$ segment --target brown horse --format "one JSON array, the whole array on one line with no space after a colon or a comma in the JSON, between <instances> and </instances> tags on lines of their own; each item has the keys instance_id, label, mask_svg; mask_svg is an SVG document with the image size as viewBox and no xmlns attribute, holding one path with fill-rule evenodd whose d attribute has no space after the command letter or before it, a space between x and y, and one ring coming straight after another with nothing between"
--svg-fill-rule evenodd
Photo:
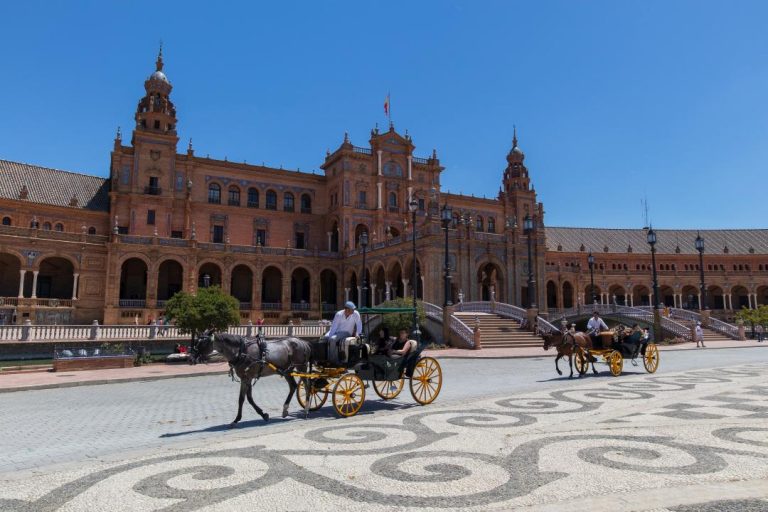
<instances>
[{"instance_id":1,"label":"brown horse","mask_svg":"<svg viewBox=\"0 0 768 512\"><path fill-rule=\"evenodd\" d=\"M565 333L559 332L545 335L543 348L546 350L553 346L557 349L557 356L555 359L556 370L559 375L563 375L558 366L558 362L561 357L567 356L569 361L570 373L569 378L573 378L573 356L576 355L587 361L592 363L592 369L594 374L598 373L594 366L595 358L588 355L587 350L592 348L592 340L588 334L580 332L573 333L566 331ZM579 378L583 374L579 371Z\"/></svg>"}]
</instances>

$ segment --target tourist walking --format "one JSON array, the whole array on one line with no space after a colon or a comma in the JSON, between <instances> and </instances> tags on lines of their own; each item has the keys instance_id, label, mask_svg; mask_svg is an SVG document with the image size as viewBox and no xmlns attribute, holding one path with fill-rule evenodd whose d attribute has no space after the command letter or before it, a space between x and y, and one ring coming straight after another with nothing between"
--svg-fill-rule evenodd
<instances>
[{"instance_id":1,"label":"tourist walking","mask_svg":"<svg viewBox=\"0 0 768 512\"><path fill-rule=\"evenodd\" d=\"M697 322L694 332L695 340L696 338L697 348L700 346L703 348L706 348L704 344L703 329L701 325L701 322Z\"/></svg>"}]
</instances>

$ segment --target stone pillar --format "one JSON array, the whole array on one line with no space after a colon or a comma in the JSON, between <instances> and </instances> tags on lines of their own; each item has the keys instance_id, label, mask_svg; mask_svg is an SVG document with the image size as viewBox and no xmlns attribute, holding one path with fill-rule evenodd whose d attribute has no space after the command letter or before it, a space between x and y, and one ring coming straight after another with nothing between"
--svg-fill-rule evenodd
<instances>
[{"instance_id":1,"label":"stone pillar","mask_svg":"<svg viewBox=\"0 0 768 512\"><path fill-rule=\"evenodd\" d=\"M413 194L413 187L409 186L408 188L407 186L407 200L408 204L406 204L406 208L408 208Z\"/></svg>"},{"instance_id":2,"label":"stone pillar","mask_svg":"<svg viewBox=\"0 0 768 512\"><path fill-rule=\"evenodd\" d=\"M722 295L723 307L723 309L727 310L728 309L727 296L724 292Z\"/></svg>"},{"instance_id":3,"label":"stone pillar","mask_svg":"<svg viewBox=\"0 0 768 512\"><path fill-rule=\"evenodd\" d=\"M727 293L728 305L727 309L732 310L733 310L732 299L732 295L729 293L728 295Z\"/></svg>"},{"instance_id":4,"label":"stone pillar","mask_svg":"<svg viewBox=\"0 0 768 512\"><path fill-rule=\"evenodd\" d=\"M30 337L31 329L31 320L28 318L24 320L22 327L21 337L20 341L29 341Z\"/></svg>"},{"instance_id":5,"label":"stone pillar","mask_svg":"<svg viewBox=\"0 0 768 512\"><path fill-rule=\"evenodd\" d=\"M404 298L406 298L410 296L408 287L409 281L408 279L402 279L403 286L404 292Z\"/></svg>"},{"instance_id":6,"label":"stone pillar","mask_svg":"<svg viewBox=\"0 0 768 512\"><path fill-rule=\"evenodd\" d=\"M412 180L412 155L408 155L407 158L407 163L408 181Z\"/></svg>"},{"instance_id":7,"label":"stone pillar","mask_svg":"<svg viewBox=\"0 0 768 512\"><path fill-rule=\"evenodd\" d=\"M381 150L377 150L377 173L380 177L382 174L382 155L383 151Z\"/></svg>"},{"instance_id":8,"label":"stone pillar","mask_svg":"<svg viewBox=\"0 0 768 512\"><path fill-rule=\"evenodd\" d=\"M473 349L478 350L482 349L481 338L481 330L479 324L479 320L476 315L475 320L473 337L474 345Z\"/></svg>"},{"instance_id":9,"label":"stone pillar","mask_svg":"<svg viewBox=\"0 0 768 512\"><path fill-rule=\"evenodd\" d=\"M344 288L345 294L345 299L344 297L345 302L349 300L349 294L350 288Z\"/></svg>"},{"instance_id":10,"label":"stone pillar","mask_svg":"<svg viewBox=\"0 0 768 512\"><path fill-rule=\"evenodd\" d=\"M629 295L630 294L625 293L624 296L624 305L629 305L629 300L630 302Z\"/></svg>"},{"instance_id":11,"label":"stone pillar","mask_svg":"<svg viewBox=\"0 0 768 512\"><path fill-rule=\"evenodd\" d=\"M357 286L357 298L356 303L358 307L363 307L362 300L362 286Z\"/></svg>"},{"instance_id":12,"label":"stone pillar","mask_svg":"<svg viewBox=\"0 0 768 512\"><path fill-rule=\"evenodd\" d=\"M72 300L76 300L77 298L78 285L79 279L79 274L74 272L73 277L73 283Z\"/></svg>"},{"instance_id":13,"label":"stone pillar","mask_svg":"<svg viewBox=\"0 0 768 512\"><path fill-rule=\"evenodd\" d=\"M381 209L383 208L382 197L382 183L377 183L377 209Z\"/></svg>"},{"instance_id":14,"label":"stone pillar","mask_svg":"<svg viewBox=\"0 0 768 512\"><path fill-rule=\"evenodd\" d=\"M98 320L93 320L91 327L91 330L89 338L91 340L97 340L99 337L99 325Z\"/></svg>"},{"instance_id":15,"label":"stone pillar","mask_svg":"<svg viewBox=\"0 0 768 512\"><path fill-rule=\"evenodd\" d=\"M387 301L391 300L391 288L392 282L390 281L385 281L385 300Z\"/></svg>"},{"instance_id":16,"label":"stone pillar","mask_svg":"<svg viewBox=\"0 0 768 512\"><path fill-rule=\"evenodd\" d=\"M629 294L629 300L628 305L629 303L630 307L634 307L633 298L633 294Z\"/></svg>"},{"instance_id":17,"label":"stone pillar","mask_svg":"<svg viewBox=\"0 0 768 512\"><path fill-rule=\"evenodd\" d=\"M332 244L332 232L327 232L327 248L328 252L331 252Z\"/></svg>"},{"instance_id":18,"label":"stone pillar","mask_svg":"<svg viewBox=\"0 0 768 512\"><path fill-rule=\"evenodd\" d=\"M698 295L698 303L700 311L702 308L703 310L702 297L701 293L700 292Z\"/></svg>"},{"instance_id":19,"label":"stone pillar","mask_svg":"<svg viewBox=\"0 0 768 512\"><path fill-rule=\"evenodd\" d=\"M38 270L34 270L33 272L33 276L32 291L31 298L36 298L37 296L36 294L37 280L39 272Z\"/></svg>"},{"instance_id":20,"label":"stone pillar","mask_svg":"<svg viewBox=\"0 0 768 512\"><path fill-rule=\"evenodd\" d=\"M20 272L20 276L19 291L18 298L22 298L24 297L23 293L24 285L24 281L26 270L21 268Z\"/></svg>"},{"instance_id":21,"label":"stone pillar","mask_svg":"<svg viewBox=\"0 0 768 512\"><path fill-rule=\"evenodd\" d=\"M370 287L370 294L371 302L372 306L376 306L376 284L371 282Z\"/></svg>"}]
</instances>

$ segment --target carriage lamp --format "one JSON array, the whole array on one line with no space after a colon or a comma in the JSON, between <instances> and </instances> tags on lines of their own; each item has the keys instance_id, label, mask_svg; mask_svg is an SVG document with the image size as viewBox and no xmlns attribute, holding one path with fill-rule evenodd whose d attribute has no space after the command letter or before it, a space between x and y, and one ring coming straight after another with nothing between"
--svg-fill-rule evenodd
<instances>
[{"instance_id":1,"label":"carriage lamp","mask_svg":"<svg viewBox=\"0 0 768 512\"><path fill-rule=\"evenodd\" d=\"M441 220L445 233L445 248L444 271L444 307L451 306L452 304L450 292L451 288L450 284L451 280L449 258L449 247L448 242L449 228L453 220L452 208L446 202L441 209Z\"/></svg>"},{"instance_id":2,"label":"carriage lamp","mask_svg":"<svg viewBox=\"0 0 768 512\"><path fill-rule=\"evenodd\" d=\"M537 307L535 297L536 297L535 288L535 283L533 269L532 246L532 236L534 228L533 218L527 213L523 221L524 234L527 236L528 254L528 300L529 308L535 309Z\"/></svg>"},{"instance_id":3,"label":"carriage lamp","mask_svg":"<svg viewBox=\"0 0 768 512\"><path fill-rule=\"evenodd\" d=\"M653 291L654 299L654 341L660 341L661 335L661 321L659 313L659 302L658 285L657 270L655 260L655 255L656 251L655 246L657 242L656 234L652 227L651 227L647 233L647 243L651 246L652 268Z\"/></svg>"},{"instance_id":4,"label":"carriage lamp","mask_svg":"<svg viewBox=\"0 0 768 512\"><path fill-rule=\"evenodd\" d=\"M206 288L210 287L211 281L211 276L208 274L204 274L202 280L203 278L203 287Z\"/></svg>"},{"instance_id":5,"label":"carriage lamp","mask_svg":"<svg viewBox=\"0 0 768 512\"><path fill-rule=\"evenodd\" d=\"M592 305L596 303L596 298L594 286L594 282L593 271L595 263L595 259L593 255L590 251L587 257L590 274L590 292Z\"/></svg>"},{"instance_id":6,"label":"carriage lamp","mask_svg":"<svg viewBox=\"0 0 768 512\"><path fill-rule=\"evenodd\" d=\"M368 233L367 231L363 231L359 238L359 244L362 248L362 256L361 300L362 307L367 307L367 292L366 269L366 250L369 242Z\"/></svg>"},{"instance_id":7,"label":"carriage lamp","mask_svg":"<svg viewBox=\"0 0 768 512\"><path fill-rule=\"evenodd\" d=\"M695 240L695 247L699 254L700 280L700 298L701 296L699 307L700 310L707 310L707 303L706 290L704 278L704 274L703 255L705 247L704 240L697 231L697 236Z\"/></svg>"},{"instance_id":8,"label":"carriage lamp","mask_svg":"<svg viewBox=\"0 0 768 512\"><path fill-rule=\"evenodd\" d=\"M409 209L412 214L412 263L413 267L412 276L412 284L413 316L413 336L419 344L420 342L420 335L417 312L417 273L416 250L416 215L418 208L418 200L413 195L409 203Z\"/></svg>"}]
</instances>

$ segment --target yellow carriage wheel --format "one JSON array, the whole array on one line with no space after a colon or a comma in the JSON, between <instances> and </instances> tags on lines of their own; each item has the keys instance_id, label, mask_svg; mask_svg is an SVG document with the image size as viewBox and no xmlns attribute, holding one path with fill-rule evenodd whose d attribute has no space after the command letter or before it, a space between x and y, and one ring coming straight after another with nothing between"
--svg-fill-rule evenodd
<instances>
[{"instance_id":1,"label":"yellow carriage wheel","mask_svg":"<svg viewBox=\"0 0 768 512\"><path fill-rule=\"evenodd\" d=\"M374 389L377 395L385 400L395 399L400 394L404 387L404 378L401 377L399 380L389 380L373 381Z\"/></svg>"},{"instance_id":2,"label":"yellow carriage wheel","mask_svg":"<svg viewBox=\"0 0 768 512\"><path fill-rule=\"evenodd\" d=\"M589 363L587 355L583 349L580 346L574 354L574 364L576 369L581 376L587 373L589 367Z\"/></svg>"},{"instance_id":3,"label":"yellow carriage wheel","mask_svg":"<svg viewBox=\"0 0 768 512\"><path fill-rule=\"evenodd\" d=\"M659 366L660 360L660 354L658 348L655 343L649 343L646 347L645 354L643 358L644 367L648 373L655 373Z\"/></svg>"},{"instance_id":4,"label":"yellow carriage wheel","mask_svg":"<svg viewBox=\"0 0 768 512\"><path fill-rule=\"evenodd\" d=\"M431 357L422 357L416 364L412 375L410 379L410 387L411 393L415 401L422 405L426 405L432 402L437 398L442 386L442 370L437 360Z\"/></svg>"},{"instance_id":5,"label":"yellow carriage wheel","mask_svg":"<svg viewBox=\"0 0 768 512\"><path fill-rule=\"evenodd\" d=\"M342 376L337 382L333 389L333 404L336 411L340 416L345 417L354 416L361 409L365 396L365 388L362 379L356 374L349 373Z\"/></svg>"},{"instance_id":6,"label":"yellow carriage wheel","mask_svg":"<svg viewBox=\"0 0 768 512\"><path fill-rule=\"evenodd\" d=\"M306 381L312 382L309 391L309 404L308 411L315 411L321 408L326 402L328 395L328 390L324 388L317 388L312 380L313 379L301 378L300 377L296 393L297 400L302 409L306 409L307 386Z\"/></svg>"},{"instance_id":7,"label":"yellow carriage wheel","mask_svg":"<svg viewBox=\"0 0 768 512\"><path fill-rule=\"evenodd\" d=\"M623 367L623 357L619 351L613 350L608 356L608 360L610 371L613 376L618 376L622 373Z\"/></svg>"}]
</instances>

